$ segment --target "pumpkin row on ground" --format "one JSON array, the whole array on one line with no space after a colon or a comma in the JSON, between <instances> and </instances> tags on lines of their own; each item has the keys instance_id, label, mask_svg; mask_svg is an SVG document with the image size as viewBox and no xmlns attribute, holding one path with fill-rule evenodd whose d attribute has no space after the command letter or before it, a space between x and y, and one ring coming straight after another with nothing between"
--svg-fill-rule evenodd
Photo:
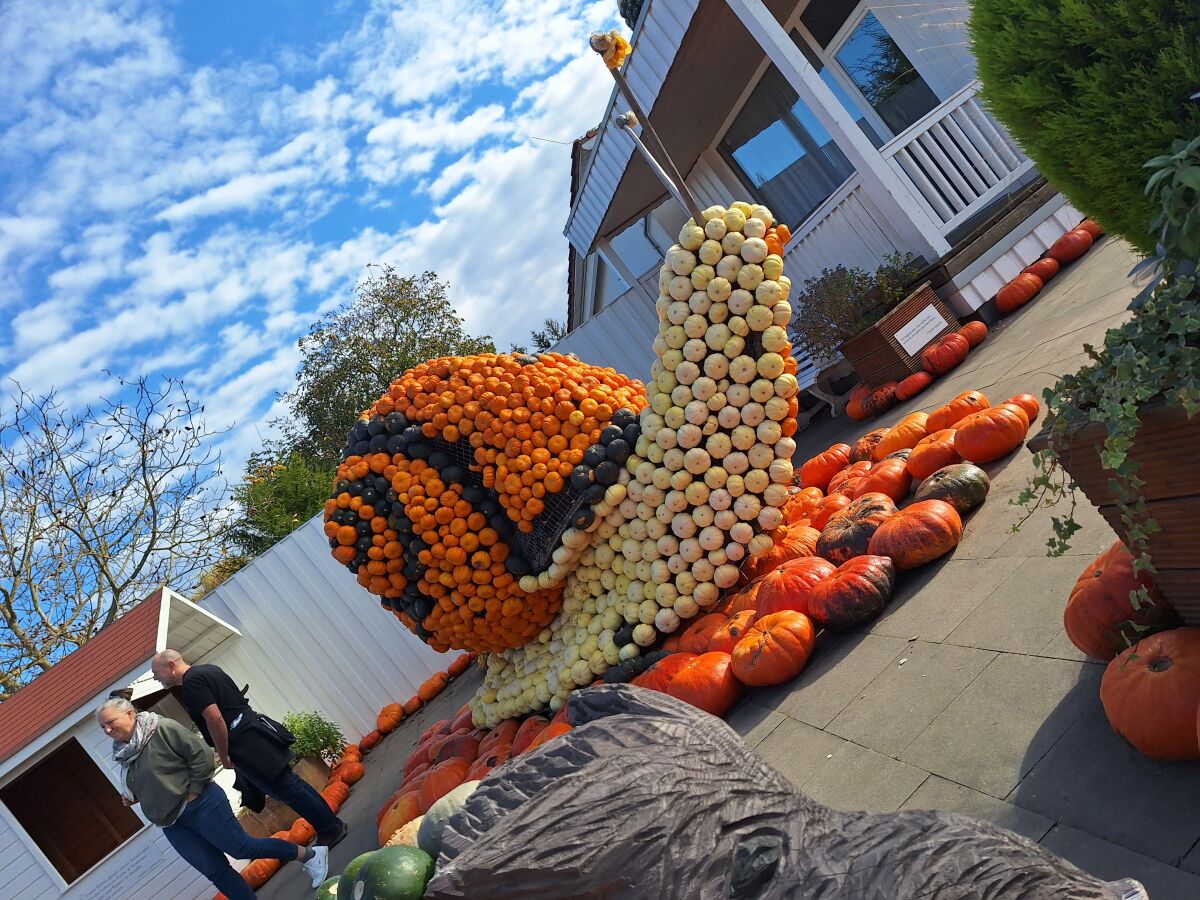
<instances>
[{"instance_id":1,"label":"pumpkin row on ground","mask_svg":"<svg viewBox=\"0 0 1200 900\"><path fill-rule=\"evenodd\" d=\"M1027 267L998 291L995 296L996 310L1005 315L1010 314L1028 303L1041 292L1045 284L1059 273L1061 265L1079 258L1091 247L1095 239L1103 234L1103 229L1092 220L1087 220L1079 226L1065 233L1052 244L1044 257Z\"/></svg>"}]
</instances>

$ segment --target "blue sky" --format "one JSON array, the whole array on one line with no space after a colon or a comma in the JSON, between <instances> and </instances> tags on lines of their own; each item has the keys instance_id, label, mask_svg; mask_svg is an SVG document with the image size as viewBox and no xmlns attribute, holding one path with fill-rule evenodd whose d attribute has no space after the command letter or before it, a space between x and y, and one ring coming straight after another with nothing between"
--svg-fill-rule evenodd
<instances>
[{"instance_id":1,"label":"blue sky","mask_svg":"<svg viewBox=\"0 0 1200 900\"><path fill-rule=\"evenodd\" d=\"M160 3L125 0L6 0L0 10L0 306L0 372L36 393L56 387L76 407L115 390L111 375L176 374L207 405L209 425L231 427L222 450L235 461L254 448L279 393L287 390L297 363L296 340L322 312L347 299L365 264L390 262L403 272L436 271L451 284L451 297L473 333L490 333L500 346L527 338L530 323L565 315L569 148L532 137L569 141L600 120L612 83L585 44L589 31L619 26L616 0L483 3L254 0Z\"/></svg>"}]
</instances>

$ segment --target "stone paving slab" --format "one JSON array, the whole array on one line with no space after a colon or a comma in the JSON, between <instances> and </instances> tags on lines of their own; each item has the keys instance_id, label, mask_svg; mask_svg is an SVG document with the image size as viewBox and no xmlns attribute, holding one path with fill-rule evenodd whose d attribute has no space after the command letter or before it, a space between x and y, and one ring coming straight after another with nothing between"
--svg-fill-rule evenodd
<instances>
[{"instance_id":1,"label":"stone paving slab","mask_svg":"<svg viewBox=\"0 0 1200 900\"><path fill-rule=\"evenodd\" d=\"M848 810L896 811L928 777L925 771L851 742L845 742L823 766L819 765L814 774L800 786L804 792L818 802L837 809Z\"/></svg>"},{"instance_id":2,"label":"stone paving slab","mask_svg":"<svg viewBox=\"0 0 1200 900\"><path fill-rule=\"evenodd\" d=\"M870 629L872 634L940 643L984 600L995 585L1011 572L1011 562L991 559L959 559L956 555L904 575L892 602Z\"/></svg>"},{"instance_id":3,"label":"stone paving slab","mask_svg":"<svg viewBox=\"0 0 1200 900\"><path fill-rule=\"evenodd\" d=\"M910 643L904 655L884 669L828 726L828 731L889 756L898 757L924 730L975 678L997 655L988 651L922 642Z\"/></svg>"},{"instance_id":4,"label":"stone paving slab","mask_svg":"<svg viewBox=\"0 0 1200 900\"><path fill-rule=\"evenodd\" d=\"M767 761L798 788L802 788L811 779L824 773L834 767L830 762L846 741L819 729L793 719L784 717L758 744L757 750Z\"/></svg>"},{"instance_id":5,"label":"stone paving slab","mask_svg":"<svg viewBox=\"0 0 1200 900\"><path fill-rule=\"evenodd\" d=\"M901 760L1003 800L1021 779L1054 744L1080 713L1080 697L1098 691L1099 673L1093 666L1031 656L1001 654L962 692L900 756Z\"/></svg>"},{"instance_id":6,"label":"stone paving slab","mask_svg":"<svg viewBox=\"0 0 1200 900\"><path fill-rule=\"evenodd\" d=\"M1082 713L1007 798L1011 803L1055 818L1118 845L1173 865L1178 863L1200 839L1200 766L1190 762L1160 763L1142 756L1110 729L1097 695L1081 699Z\"/></svg>"},{"instance_id":7,"label":"stone paving slab","mask_svg":"<svg viewBox=\"0 0 1200 900\"><path fill-rule=\"evenodd\" d=\"M810 661L803 674L795 682L759 692L755 701L797 720L823 729L851 702L874 677L905 651L908 642L897 638L855 633L837 636L823 634L819 637Z\"/></svg>"},{"instance_id":8,"label":"stone paving slab","mask_svg":"<svg viewBox=\"0 0 1200 900\"><path fill-rule=\"evenodd\" d=\"M1055 824L1053 819L979 792L935 775L930 775L926 780L905 802L902 808L911 809L930 809L957 812L988 821L1017 833L1034 841L1040 840Z\"/></svg>"},{"instance_id":9,"label":"stone paving slab","mask_svg":"<svg viewBox=\"0 0 1200 900\"><path fill-rule=\"evenodd\" d=\"M785 717L781 714L744 698L725 718L726 723L732 727L750 747L757 747L766 739L776 726L785 721Z\"/></svg>"},{"instance_id":10,"label":"stone paving slab","mask_svg":"<svg viewBox=\"0 0 1200 900\"><path fill-rule=\"evenodd\" d=\"M1036 557L1025 560L1015 569L1009 564L1009 572L945 639L948 643L991 650L1020 653L1044 647L1063 629L1062 605L1078 578L1081 568L1080 561L1073 556L1056 558Z\"/></svg>"},{"instance_id":11,"label":"stone paving slab","mask_svg":"<svg viewBox=\"0 0 1200 900\"><path fill-rule=\"evenodd\" d=\"M1129 877L1136 878L1145 886L1152 900L1197 900L1200 896L1200 877L1108 842L1089 833L1064 824L1056 824L1039 843L1047 849L1062 856L1081 868L1101 878L1112 880Z\"/></svg>"}]
</instances>

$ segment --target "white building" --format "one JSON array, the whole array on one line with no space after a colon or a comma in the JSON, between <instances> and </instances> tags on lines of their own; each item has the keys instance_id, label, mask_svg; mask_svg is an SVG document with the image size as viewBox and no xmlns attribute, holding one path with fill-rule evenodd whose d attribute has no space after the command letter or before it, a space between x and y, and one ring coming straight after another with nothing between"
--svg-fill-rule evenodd
<instances>
[{"instance_id":1,"label":"white building","mask_svg":"<svg viewBox=\"0 0 1200 900\"><path fill-rule=\"evenodd\" d=\"M381 706L410 698L424 679L447 666L447 659L416 639L330 556L319 515L195 605L167 588L155 593L0 705L0 897L15 900L192 900L212 897L214 888L174 852L159 829L120 802L110 742L95 724L94 711L112 690L132 687L135 704L192 725L175 691L164 690L148 675L151 656L167 646L181 651L190 663L209 662L222 666L240 686L249 684L252 705L275 719L291 711L316 711L339 724L350 742L372 731ZM230 790L231 773L221 772L217 780Z\"/></svg>"},{"instance_id":2,"label":"white building","mask_svg":"<svg viewBox=\"0 0 1200 900\"><path fill-rule=\"evenodd\" d=\"M960 317L991 318L994 293L1082 218L1043 178L981 102L966 28L967 0L915 0L903 3L840 0L644 0L624 74L701 207L742 199L766 204L792 231L784 265L796 288L838 263L874 271L892 252L911 253L928 264L924 275ZM571 209L565 232L571 244L568 335L555 349L644 378L653 359L650 347L656 326L657 268L687 215L660 184L616 120L629 106L615 91L599 128L577 142L573 156ZM802 385L807 361L810 386L827 360L800 361Z\"/></svg>"}]
</instances>

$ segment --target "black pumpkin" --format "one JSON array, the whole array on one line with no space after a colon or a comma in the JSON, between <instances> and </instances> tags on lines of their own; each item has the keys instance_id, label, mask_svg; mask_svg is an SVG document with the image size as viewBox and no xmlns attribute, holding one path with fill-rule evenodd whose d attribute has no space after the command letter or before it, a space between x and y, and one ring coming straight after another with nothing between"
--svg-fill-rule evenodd
<instances>
[{"instance_id":1,"label":"black pumpkin","mask_svg":"<svg viewBox=\"0 0 1200 900\"><path fill-rule=\"evenodd\" d=\"M990 479L984 470L970 463L960 463L944 467L936 471L923 481L917 490L915 496L916 501L935 499L943 500L953 506L961 515L982 505L990 489Z\"/></svg>"}]
</instances>

